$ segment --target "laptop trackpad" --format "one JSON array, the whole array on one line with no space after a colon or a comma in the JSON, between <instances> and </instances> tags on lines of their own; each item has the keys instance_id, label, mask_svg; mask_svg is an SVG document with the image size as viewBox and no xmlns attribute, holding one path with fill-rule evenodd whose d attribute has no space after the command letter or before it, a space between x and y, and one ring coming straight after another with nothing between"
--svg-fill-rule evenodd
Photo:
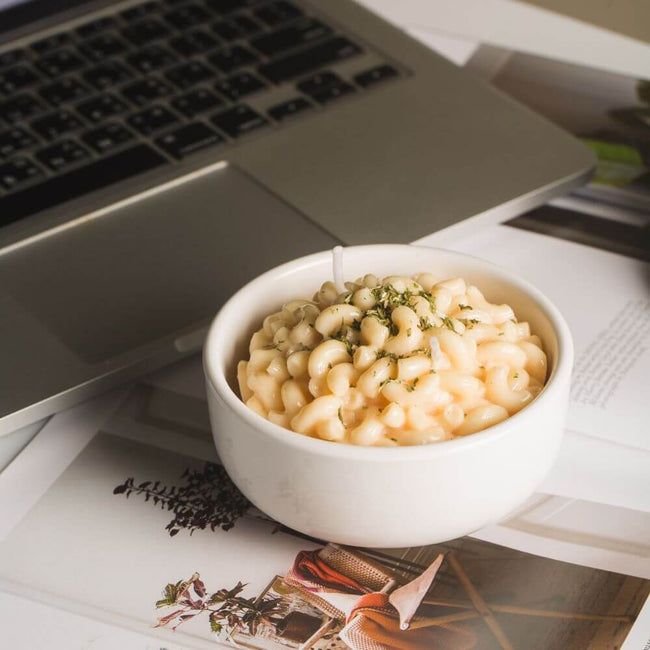
<instances>
[{"instance_id":1,"label":"laptop trackpad","mask_svg":"<svg viewBox=\"0 0 650 650\"><path fill-rule=\"evenodd\" d=\"M289 259L337 245L338 241L238 169L228 165L135 201L0 258L0 274L10 295L68 347L87 362L97 363L209 319L235 290L260 273Z\"/></svg>"}]
</instances>

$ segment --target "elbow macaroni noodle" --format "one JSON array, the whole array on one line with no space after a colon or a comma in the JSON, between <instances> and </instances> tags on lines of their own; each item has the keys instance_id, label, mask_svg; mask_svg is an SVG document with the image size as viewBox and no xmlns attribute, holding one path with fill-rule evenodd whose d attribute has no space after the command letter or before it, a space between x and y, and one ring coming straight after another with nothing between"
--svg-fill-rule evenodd
<instances>
[{"instance_id":1,"label":"elbow macaroni noodle","mask_svg":"<svg viewBox=\"0 0 650 650\"><path fill-rule=\"evenodd\" d=\"M539 337L532 335L527 322L518 322L510 305L489 303L478 288L457 277L437 282L431 273L423 273L414 277L390 276L381 281L372 274L346 284L346 291L339 293L333 283L325 282L312 300L294 300L285 304L279 312L269 315L251 339L249 360L238 362L238 381L243 402L262 417L300 434L342 443L379 446L426 444L471 434L503 421L530 403L540 393L546 380L547 362Z\"/></svg>"}]
</instances>

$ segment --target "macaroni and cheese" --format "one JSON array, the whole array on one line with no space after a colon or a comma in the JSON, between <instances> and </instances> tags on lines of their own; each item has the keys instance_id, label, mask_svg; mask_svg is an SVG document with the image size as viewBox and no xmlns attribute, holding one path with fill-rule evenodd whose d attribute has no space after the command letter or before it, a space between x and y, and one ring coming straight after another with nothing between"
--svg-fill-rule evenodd
<instances>
[{"instance_id":1,"label":"macaroni and cheese","mask_svg":"<svg viewBox=\"0 0 650 650\"><path fill-rule=\"evenodd\" d=\"M238 376L241 397L248 407L274 423L298 433L327 440L358 445L388 446L426 444L472 434L502 421L529 404L543 388L547 372L547 360L539 337L531 333L528 323L518 321L510 305L489 303L478 288L459 278L438 281L428 272L411 277L390 276L380 280L372 274L345 284L346 290L340 293L332 282L325 282L312 300L298 299L286 303L281 310L266 317L260 330L251 337L249 361L239 361Z\"/></svg>"}]
</instances>

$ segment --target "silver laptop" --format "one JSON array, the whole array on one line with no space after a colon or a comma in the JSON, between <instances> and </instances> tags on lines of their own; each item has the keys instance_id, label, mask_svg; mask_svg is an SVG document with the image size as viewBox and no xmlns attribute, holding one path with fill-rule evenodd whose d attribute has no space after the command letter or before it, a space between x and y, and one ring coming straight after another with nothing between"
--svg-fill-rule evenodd
<instances>
[{"instance_id":1,"label":"silver laptop","mask_svg":"<svg viewBox=\"0 0 650 650\"><path fill-rule=\"evenodd\" d=\"M585 182L594 164L591 154L567 134L435 54L350 0L163 0L140 2L65 0L0 0L0 421L3 434L200 348L206 326L223 301L247 280L280 262L341 243L408 242L499 206L504 219Z\"/></svg>"}]
</instances>

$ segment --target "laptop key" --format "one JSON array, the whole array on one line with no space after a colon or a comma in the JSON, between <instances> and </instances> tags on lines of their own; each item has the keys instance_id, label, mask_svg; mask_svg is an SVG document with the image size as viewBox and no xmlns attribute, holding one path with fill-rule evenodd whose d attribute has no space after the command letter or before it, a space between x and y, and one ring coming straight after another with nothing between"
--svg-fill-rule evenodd
<instances>
[{"instance_id":1,"label":"laptop key","mask_svg":"<svg viewBox=\"0 0 650 650\"><path fill-rule=\"evenodd\" d=\"M215 89L230 99L235 101L242 97L260 91L268 86L256 76L247 72L243 72L234 75L226 79L215 84Z\"/></svg>"},{"instance_id":2,"label":"laptop key","mask_svg":"<svg viewBox=\"0 0 650 650\"><path fill-rule=\"evenodd\" d=\"M301 81L297 84L297 88L302 92L306 94L311 94L315 92L326 88L332 85L342 82L342 79L337 75L328 71L324 71L319 73Z\"/></svg>"},{"instance_id":3,"label":"laptop key","mask_svg":"<svg viewBox=\"0 0 650 650\"><path fill-rule=\"evenodd\" d=\"M356 92L355 87L346 82L342 81L318 90L313 91L311 94L312 99L323 105L328 104L342 97Z\"/></svg>"},{"instance_id":4,"label":"laptop key","mask_svg":"<svg viewBox=\"0 0 650 650\"><path fill-rule=\"evenodd\" d=\"M316 69L357 55L363 50L345 37L335 37L311 47L260 66L257 70L272 82L279 83L308 73Z\"/></svg>"},{"instance_id":5,"label":"laptop key","mask_svg":"<svg viewBox=\"0 0 650 650\"><path fill-rule=\"evenodd\" d=\"M40 40L31 44L31 50L40 54L53 51L62 46L68 44L72 40L70 34L64 32L60 32Z\"/></svg>"},{"instance_id":6,"label":"laptop key","mask_svg":"<svg viewBox=\"0 0 650 650\"><path fill-rule=\"evenodd\" d=\"M188 117L192 117L222 105L224 102L212 92L204 88L198 88L176 98L171 101L172 107L183 114Z\"/></svg>"},{"instance_id":7,"label":"laptop key","mask_svg":"<svg viewBox=\"0 0 650 650\"><path fill-rule=\"evenodd\" d=\"M150 135L155 132L172 125L178 122L178 118L170 111L165 107L157 105L146 109L129 117L127 122L135 129L143 135Z\"/></svg>"},{"instance_id":8,"label":"laptop key","mask_svg":"<svg viewBox=\"0 0 650 650\"><path fill-rule=\"evenodd\" d=\"M259 3L260 0L205 0L205 4L211 9L218 14L223 15L227 14L247 8Z\"/></svg>"},{"instance_id":9,"label":"laptop key","mask_svg":"<svg viewBox=\"0 0 650 650\"><path fill-rule=\"evenodd\" d=\"M251 40L251 45L264 54L270 57L324 38L330 35L332 31L328 26L317 20L305 17L299 19L292 23L273 32L258 37Z\"/></svg>"},{"instance_id":10,"label":"laptop key","mask_svg":"<svg viewBox=\"0 0 650 650\"><path fill-rule=\"evenodd\" d=\"M39 75L35 73L32 69L24 65L19 65L0 72L0 91L8 95L12 95L17 91L30 86L39 81Z\"/></svg>"},{"instance_id":11,"label":"laptop key","mask_svg":"<svg viewBox=\"0 0 650 650\"><path fill-rule=\"evenodd\" d=\"M172 94L174 91L170 85L155 77L150 77L141 81L137 81L122 88L122 95L129 101L139 106L143 106L161 98Z\"/></svg>"},{"instance_id":12,"label":"laptop key","mask_svg":"<svg viewBox=\"0 0 650 650\"><path fill-rule=\"evenodd\" d=\"M170 155L176 158L181 159L195 152L210 146L220 143L225 142L225 139L205 124L197 122L183 126L160 137L155 140L156 144Z\"/></svg>"},{"instance_id":13,"label":"laptop key","mask_svg":"<svg viewBox=\"0 0 650 650\"><path fill-rule=\"evenodd\" d=\"M296 98L271 107L268 111L269 115L276 121L280 122L312 108L314 107L309 101L301 97L296 97Z\"/></svg>"},{"instance_id":14,"label":"laptop key","mask_svg":"<svg viewBox=\"0 0 650 650\"><path fill-rule=\"evenodd\" d=\"M86 81L97 89L102 90L109 87L128 80L132 77L132 73L123 65L115 61L108 61L91 68L84 72L82 76Z\"/></svg>"},{"instance_id":15,"label":"laptop key","mask_svg":"<svg viewBox=\"0 0 650 650\"><path fill-rule=\"evenodd\" d=\"M104 94L76 105L76 110L87 120L91 122L99 122L109 117L123 113L129 110L128 106L114 95L108 94Z\"/></svg>"},{"instance_id":16,"label":"laptop key","mask_svg":"<svg viewBox=\"0 0 650 650\"><path fill-rule=\"evenodd\" d=\"M181 89L185 89L189 88L215 76L214 71L199 61L191 61L169 69L165 74L167 79Z\"/></svg>"},{"instance_id":17,"label":"laptop key","mask_svg":"<svg viewBox=\"0 0 650 650\"><path fill-rule=\"evenodd\" d=\"M217 40L204 30L194 30L174 38L169 41L169 45L177 52L183 56L188 57L203 53L217 46Z\"/></svg>"},{"instance_id":18,"label":"laptop key","mask_svg":"<svg viewBox=\"0 0 650 650\"><path fill-rule=\"evenodd\" d=\"M85 65L84 60L74 52L68 49L61 49L45 56L36 61L36 66L47 75L51 77L57 77L78 69Z\"/></svg>"},{"instance_id":19,"label":"laptop key","mask_svg":"<svg viewBox=\"0 0 650 650\"><path fill-rule=\"evenodd\" d=\"M25 50L19 48L7 51L0 53L0 68L12 65L25 59L26 58L26 54Z\"/></svg>"},{"instance_id":20,"label":"laptop key","mask_svg":"<svg viewBox=\"0 0 650 650\"><path fill-rule=\"evenodd\" d=\"M232 138L237 138L258 129L269 125L268 120L256 112L248 106L244 104L240 104L232 108L212 116L211 119L212 123Z\"/></svg>"},{"instance_id":21,"label":"laptop key","mask_svg":"<svg viewBox=\"0 0 650 650\"><path fill-rule=\"evenodd\" d=\"M143 45L166 36L169 34L169 29L159 21L151 19L144 19L122 30L122 35L133 44L137 46Z\"/></svg>"},{"instance_id":22,"label":"laptop key","mask_svg":"<svg viewBox=\"0 0 650 650\"><path fill-rule=\"evenodd\" d=\"M89 153L77 143L72 140L65 140L40 150L34 155L40 162L54 171L59 171L78 163L79 161L89 157Z\"/></svg>"},{"instance_id":23,"label":"laptop key","mask_svg":"<svg viewBox=\"0 0 650 650\"><path fill-rule=\"evenodd\" d=\"M222 71L227 74L234 71L238 68L258 62L258 57L245 47L241 46L234 46L220 50L208 58L209 62L214 65Z\"/></svg>"},{"instance_id":24,"label":"laptop key","mask_svg":"<svg viewBox=\"0 0 650 650\"><path fill-rule=\"evenodd\" d=\"M247 37L256 34L262 30L262 25L250 17L245 15L236 15L231 18L231 23L237 27L243 35Z\"/></svg>"},{"instance_id":25,"label":"laptop key","mask_svg":"<svg viewBox=\"0 0 650 650\"><path fill-rule=\"evenodd\" d=\"M25 158L15 158L11 161L0 165L0 187L8 191L13 190L36 178L43 175L43 171L39 167L29 160ZM6 204L0 198L0 215ZM0 217L0 224L3 218Z\"/></svg>"},{"instance_id":26,"label":"laptop key","mask_svg":"<svg viewBox=\"0 0 650 650\"><path fill-rule=\"evenodd\" d=\"M12 222L59 204L121 181L168 163L167 159L146 144L137 145L45 180L37 185L0 198L0 225ZM2 172L0 168L0 185L2 182ZM40 172L36 167L36 173Z\"/></svg>"},{"instance_id":27,"label":"laptop key","mask_svg":"<svg viewBox=\"0 0 650 650\"><path fill-rule=\"evenodd\" d=\"M31 122L31 128L39 135L47 140L51 140L82 127L82 122L69 111L65 110L58 110Z\"/></svg>"},{"instance_id":28,"label":"laptop key","mask_svg":"<svg viewBox=\"0 0 650 650\"><path fill-rule=\"evenodd\" d=\"M224 20L213 23L211 27L214 33L218 35L222 40L229 41L233 41L243 37L243 33L233 22Z\"/></svg>"},{"instance_id":29,"label":"laptop key","mask_svg":"<svg viewBox=\"0 0 650 650\"><path fill-rule=\"evenodd\" d=\"M133 139L134 137L133 133L120 123L110 122L106 124L83 134L81 138L84 143L99 153L103 153L119 146Z\"/></svg>"},{"instance_id":30,"label":"laptop key","mask_svg":"<svg viewBox=\"0 0 650 650\"><path fill-rule=\"evenodd\" d=\"M211 14L202 7L196 4L185 4L167 13L163 16L164 20L174 28L178 30L183 30L200 25L212 18Z\"/></svg>"},{"instance_id":31,"label":"laptop key","mask_svg":"<svg viewBox=\"0 0 650 650\"><path fill-rule=\"evenodd\" d=\"M150 2L145 2L120 12L120 15L125 21L130 22L138 20L156 11L160 8L160 3L155 1L148 1Z\"/></svg>"},{"instance_id":32,"label":"laptop key","mask_svg":"<svg viewBox=\"0 0 650 650\"><path fill-rule=\"evenodd\" d=\"M122 53L126 51L128 47L124 41L112 33L107 32L90 39L79 46L79 50L87 57L93 61L99 62Z\"/></svg>"},{"instance_id":33,"label":"laptop key","mask_svg":"<svg viewBox=\"0 0 650 650\"><path fill-rule=\"evenodd\" d=\"M82 25L76 29L76 34L82 38L86 38L90 37L117 26L117 22L115 18L109 16L105 16L91 21Z\"/></svg>"},{"instance_id":34,"label":"laptop key","mask_svg":"<svg viewBox=\"0 0 650 650\"><path fill-rule=\"evenodd\" d=\"M42 87L39 91L40 96L52 105L56 107L62 104L74 101L83 98L93 91L74 78L69 77Z\"/></svg>"},{"instance_id":35,"label":"laptop key","mask_svg":"<svg viewBox=\"0 0 650 650\"><path fill-rule=\"evenodd\" d=\"M4 102L0 102L0 117L6 122L10 124L16 123L44 112L46 109L45 105L31 95L24 93L15 95L10 99Z\"/></svg>"},{"instance_id":36,"label":"laptop key","mask_svg":"<svg viewBox=\"0 0 650 650\"><path fill-rule=\"evenodd\" d=\"M167 66L177 62L177 58L167 49L155 44L151 44L133 53L126 57L127 63L141 72L145 74Z\"/></svg>"},{"instance_id":37,"label":"laptop key","mask_svg":"<svg viewBox=\"0 0 650 650\"><path fill-rule=\"evenodd\" d=\"M23 128L19 126L0 132L0 156L7 158L24 149L32 146L37 143L36 138Z\"/></svg>"},{"instance_id":38,"label":"laptop key","mask_svg":"<svg viewBox=\"0 0 650 650\"><path fill-rule=\"evenodd\" d=\"M377 66L358 74L354 77L354 81L360 86L365 88L392 78L399 76L398 71L392 66L388 64Z\"/></svg>"},{"instance_id":39,"label":"laptop key","mask_svg":"<svg viewBox=\"0 0 650 650\"><path fill-rule=\"evenodd\" d=\"M254 15L260 20L270 27L274 27L294 19L302 15L302 11L297 7L289 2L280 0L276 2L272 2L254 10Z\"/></svg>"}]
</instances>

